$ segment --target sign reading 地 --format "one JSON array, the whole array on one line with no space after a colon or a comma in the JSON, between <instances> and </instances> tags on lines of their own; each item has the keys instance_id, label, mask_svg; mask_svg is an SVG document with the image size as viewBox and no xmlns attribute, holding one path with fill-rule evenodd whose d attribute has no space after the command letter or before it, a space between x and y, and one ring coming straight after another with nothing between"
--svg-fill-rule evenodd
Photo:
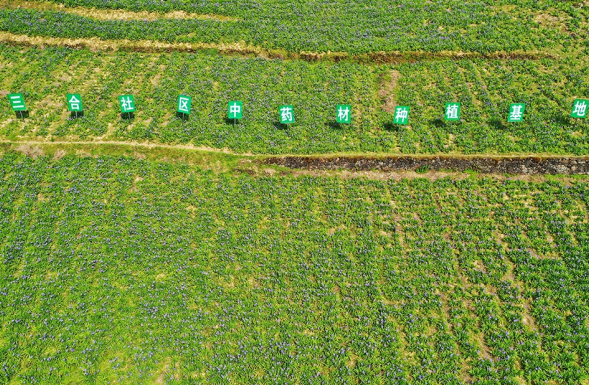
<instances>
[{"instance_id":1,"label":"sign reading \u5730","mask_svg":"<svg viewBox=\"0 0 589 385\"><path fill-rule=\"evenodd\" d=\"M294 113L292 105L283 105L279 107L280 121L280 123L284 124L288 124L295 123Z\"/></svg>"},{"instance_id":2,"label":"sign reading \u5730","mask_svg":"<svg viewBox=\"0 0 589 385\"><path fill-rule=\"evenodd\" d=\"M337 105L336 109L337 115L336 119L337 123L344 124L350 124L351 122L351 105Z\"/></svg>"},{"instance_id":3,"label":"sign reading \u5730","mask_svg":"<svg viewBox=\"0 0 589 385\"><path fill-rule=\"evenodd\" d=\"M135 112L136 110L133 95L122 95L120 96L119 97L119 101L122 114L123 113L128 113Z\"/></svg>"},{"instance_id":4,"label":"sign reading \u5730","mask_svg":"<svg viewBox=\"0 0 589 385\"><path fill-rule=\"evenodd\" d=\"M459 121L460 119L460 103L446 103L445 119L448 121Z\"/></svg>"},{"instance_id":5,"label":"sign reading \u5730","mask_svg":"<svg viewBox=\"0 0 589 385\"><path fill-rule=\"evenodd\" d=\"M397 106L395 108L394 123L397 124L403 125L407 125L409 120L409 115L410 107L408 106Z\"/></svg>"},{"instance_id":6,"label":"sign reading \u5730","mask_svg":"<svg viewBox=\"0 0 589 385\"><path fill-rule=\"evenodd\" d=\"M587 114L587 110L589 106L589 100L580 99L576 99L573 104L573 108L572 110L571 117L576 118L586 118Z\"/></svg>"},{"instance_id":7,"label":"sign reading \u5730","mask_svg":"<svg viewBox=\"0 0 589 385\"><path fill-rule=\"evenodd\" d=\"M508 122L522 122L525 110L525 104L523 103L514 103L510 105L509 115L508 118Z\"/></svg>"}]
</instances>

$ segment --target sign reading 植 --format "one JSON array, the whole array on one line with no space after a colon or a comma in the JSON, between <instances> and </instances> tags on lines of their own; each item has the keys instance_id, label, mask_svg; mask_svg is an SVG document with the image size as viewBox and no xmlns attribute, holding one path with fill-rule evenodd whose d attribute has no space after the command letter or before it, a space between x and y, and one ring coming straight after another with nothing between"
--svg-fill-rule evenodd
<instances>
[{"instance_id":1,"label":"sign reading \u690d","mask_svg":"<svg viewBox=\"0 0 589 385\"><path fill-rule=\"evenodd\" d=\"M445 119L448 121L459 121L460 119L460 103L447 103L446 106L445 115Z\"/></svg>"},{"instance_id":2,"label":"sign reading \u690d","mask_svg":"<svg viewBox=\"0 0 589 385\"><path fill-rule=\"evenodd\" d=\"M295 119L294 115L293 106L291 105L283 105L279 107L280 121L280 123L284 124L288 124L295 123Z\"/></svg>"}]
</instances>

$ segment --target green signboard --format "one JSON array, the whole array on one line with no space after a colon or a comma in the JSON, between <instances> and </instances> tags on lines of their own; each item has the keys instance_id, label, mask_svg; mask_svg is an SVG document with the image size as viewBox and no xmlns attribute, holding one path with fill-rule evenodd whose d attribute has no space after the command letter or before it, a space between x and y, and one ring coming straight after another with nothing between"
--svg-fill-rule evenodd
<instances>
[{"instance_id":1,"label":"green signboard","mask_svg":"<svg viewBox=\"0 0 589 385\"><path fill-rule=\"evenodd\" d=\"M394 123L397 124L403 125L407 125L409 120L409 115L410 107L408 106L397 106L395 108Z\"/></svg>"},{"instance_id":2,"label":"green signboard","mask_svg":"<svg viewBox=\"0 0 589 385\"><path fill-rule=\"evenodd\" d=\"M446 103L445 119L448 121L459 121L460 119L460 103Z\"/></svg>"},{"instance_id":3,"label":"green signboard","mask_svg":"<svg viewBox=\"0 0 589 385\"><path fill-rule=\"evenodd\" d=\"M179 95L177 101L177 112L189 115L191 110L191 102L192 98L189 96L183 95Z\"/></svg>"},{"instance_id":4,"label":"green signboard","mask_svg":"<svg viewBox=\"0 0 589 385\"><path fill-rule=\"evenodd\" d=\"M351 122L351 105L337 105L336 110L337 114L337 118L336 119L337 123L350 124Z\"/></svg>"},{"instance_id":5,"label":"green signboard","mask_svg":"<svg viewBox=\"0 0 589 385\"><path fill-rule=\"evenodd\" d=\"M242 119L243 109L243 103L240 101L230 101L228 105L228 118L231 119Z\"/></svg>"},{"instance_id":6,"label":"green signboard","mask_svg":"<svg viewBox=\"0 0 589 385\"><path fill-rule=\"evenodd\" d=\"M119 97L119 101L122 114L123 113L128 113L135 112L136 110L133 95L122 95L120 96Z\"/></svg>"},{"instance_id":7,"label":"green signboard","mask_svg":"<svg viewBox=\"0 0 589 385\"><path fill-rule=\"evenodd\" d=\"M571 117L576 118L586 118L587 114L587 108L589 105L589 100L580 99L576 99L573 104L573 108L572 110Z\"/></svg>"},{"instance_id":8,"label":"green signboard","mask_svg":"<svg viewBox=\"0 0 589 385\"><path fill-rule=\"evenodd\" d=\"M295 121L293 107L292 105L283 105L279 107L280 119L280 123L284 124L288 124L296 122Z\"/></svg>"},{"instance_id":9,"label":"green signboard","mask_svg":"<svg viewBox=\"0 0 589 385\"><path fill-rule=\"evenodd\" d=\"M510 109L508 118L508 122L522 122L525 110L525 104L523 103L514 103L510 105Z\"/></svg>"},{"instance_id":10,"label":"green signboard","mask_svg":"<svg viewBox=\"0 0 589 385\"><path fill-rule=\"evenodd\" d=\"M71 112L79 112L83 111L83 107L81 95L79 94L67 94L66 97L67 98L68 110Z\"/></svg>"},{"instance_id":11,"label":"green signboard","mask_svg":"<svg viewBox=\"0 0 589 385\"><path fill-rule=\"evenodd\" d=\"M8 94L8 96L12 109L16 112L22 111L26 111L27 109L25 104L23 95L19 93L15 94Z\"/></svg>"}]
</instances>

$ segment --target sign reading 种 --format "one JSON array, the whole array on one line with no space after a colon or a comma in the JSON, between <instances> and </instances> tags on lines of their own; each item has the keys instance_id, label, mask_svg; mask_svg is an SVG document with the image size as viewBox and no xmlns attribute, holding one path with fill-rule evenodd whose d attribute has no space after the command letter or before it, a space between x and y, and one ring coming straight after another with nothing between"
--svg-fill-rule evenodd
<instances>
[{"instance_id":1,"label":"sign reading \u79cd","mask_svg":"<svg viewBox=\"0 0 589 385\"><path fill-rule=\"evenodd\" d=\"M403 125L407 125L409 121L409 117L410 107L408 106L397 106L395 108L394 123L397 124Z\"/></svg>"}]
</instances>

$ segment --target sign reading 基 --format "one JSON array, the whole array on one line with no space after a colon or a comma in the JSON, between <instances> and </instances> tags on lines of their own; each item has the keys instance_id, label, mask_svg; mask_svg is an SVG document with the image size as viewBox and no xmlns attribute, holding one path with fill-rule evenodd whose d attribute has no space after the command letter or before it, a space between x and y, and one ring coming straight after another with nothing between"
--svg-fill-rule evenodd
<instances>
[{"instance_id":1,"label":"sign reading \u57fa","mask_svg":"<svg viewBox=\"0 0 589 385\"><path fill-rule=\"evenodd\" d=\"M580 99L576 99L573 104L573 108L572 110L571 117L576 118L586 118L587 114L587 109L589 106L589 100Z\"/></svg>"},{"instance_id":2,"label":"sign reading \u57fa","mask_svg":"<svg viewBox=\"0 0 589 385\"><path fill-rule=\"evenodd\" d=\"M131 113L136 111L133 95L122 95L120 96L119 97L119 101L122 114L123 113Z\"/></svg>"},{"instance_id":3,"label":"sign reading \u57fa","mask_svg":"<svg viewBox=\"0 0 589 385\"><path fill-rule=\"evenodd\" d=\"M448 121L459 121L460 119L460 103L446 103L445 119Z\"/></svg>"},{"instance_id":4,"label":"sign reading \u57fa","mask_svg":"<svg viewBox=\"0 0 589 385\"><path fill-rule=\"evenodd\" d=\"M510 105L510 109L508 118L508 122L522 122L525 110L525 104L523 103L514 103Z\"/></svg>"},{"instance_id":5,"label":"sign reading \u57fa","mask_svg":"<svg viewBox=\"0 0 589 385\"><path fill-rule=\"evenodd\" d=\"M350 124L351 122L351 106L349 105L337 105L336 111L337 113L337 117L336 119L337 123Z\"/></svg>"},{"instance_id":6,"label":"sign reading \u57fa","mask_svg":"<svg viewBox=\"0 0 589 385\"><path fill-rule=\"evenodd\" d=\"M243 103L240 101L230 101L228 105L228 119L232 119L234 120L238 119L242 119L243 109Z\"/></svg>"},{"instance_id":7,"label":"sign reading \u57fa","mask_svg":"<svg viewBox=\"0 0 589 385\"><path fill-rule=\"evenodd\" d=\"M189 115L191 110L191 102L192 98L189 96L183 95L179 95L177 101L177 112L180 113L184 114Z\"/></svg>"},{"instance_id":8,"label":"sign reading \u57fa","mask_svg":"<svg viewBox=\"0 0 589 385\"><path fill-rule=\"evenodd\" d=\"M409 115L410 107L408 106L397 106L395 108L394 123L397 124L403 125L407 125L409 120Z\"/></svg>"},{"instance_id":9,"label":"sign reading \u57fa","mask_svg":"<svg viewBox=\"0 0 589 385\"><path fill-rule=\"evenodd\" d=\"M295 123L294 113L292 105L283 105L279 107L280 119L280 123L284 124L288 124Z\"/></svg>"}]
</instances>

